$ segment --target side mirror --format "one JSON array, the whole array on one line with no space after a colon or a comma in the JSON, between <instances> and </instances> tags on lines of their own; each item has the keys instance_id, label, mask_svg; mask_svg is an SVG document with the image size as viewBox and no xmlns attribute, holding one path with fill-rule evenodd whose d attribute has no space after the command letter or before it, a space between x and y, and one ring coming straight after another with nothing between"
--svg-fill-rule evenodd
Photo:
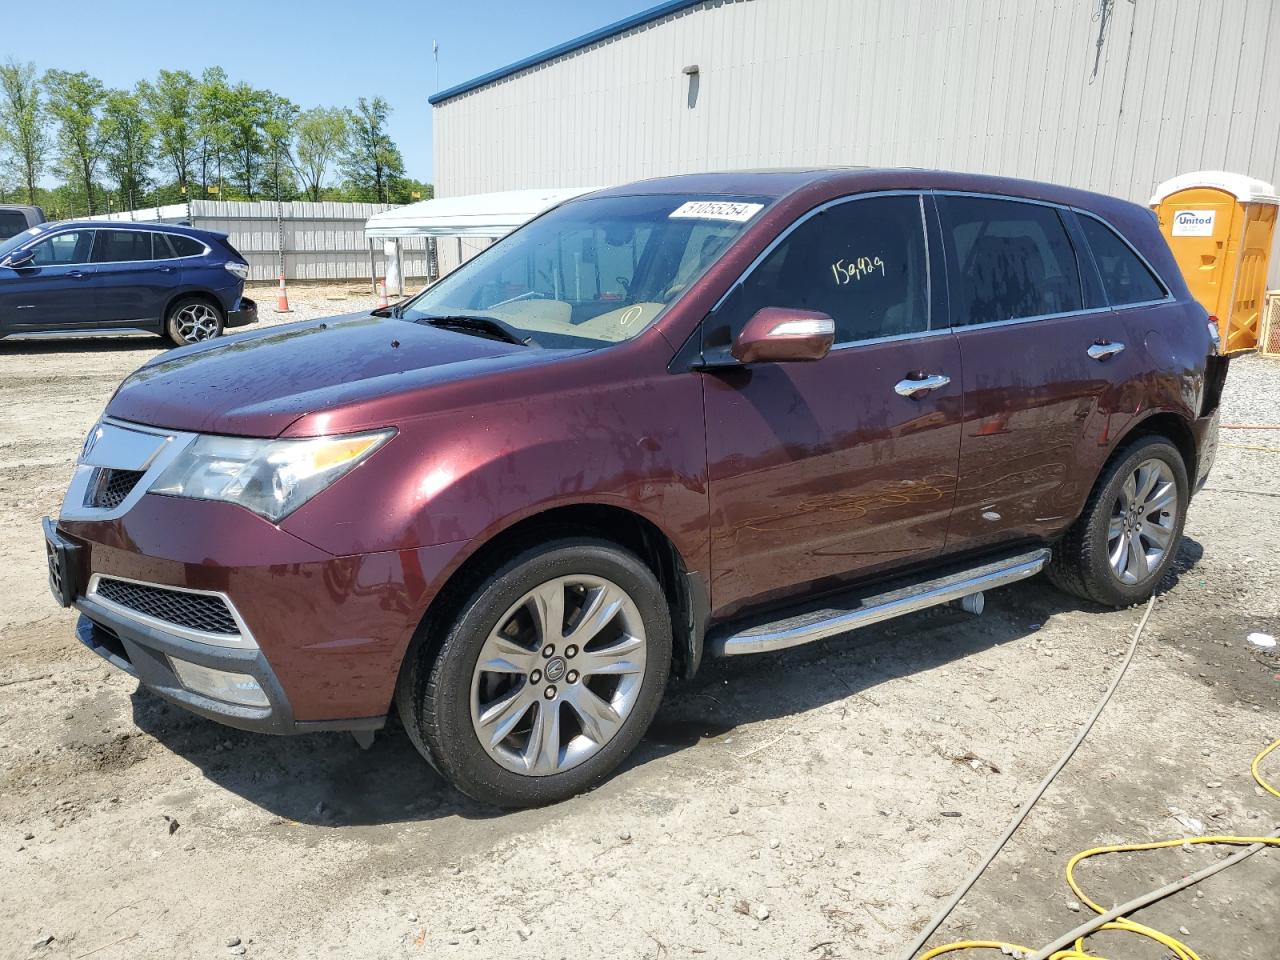
<instances>
[{"instance_id":1,"label":"side mirror","mask_svg":"<svg viewBox=\"0 0 1280 960\"><path fill-rule=\"evenodd\" d=\"M3 261L0 261L0 266L16 269L30 265L34 256L34 252L28 249L15 252L6 257Z\"/></svg>"},{"instance_id":2,"label":"side mirror","mask_svg":"<svg viewBox=\"0 0 1280 960\"><path fill-rule=\"evenodd\" d=\"M746 323L733 342L730 353L739 363L816 361L826 356L834 343L835 323L831 317L823 313L786 308L766 307L755 313Z\"/></svg>"}]
</instances>

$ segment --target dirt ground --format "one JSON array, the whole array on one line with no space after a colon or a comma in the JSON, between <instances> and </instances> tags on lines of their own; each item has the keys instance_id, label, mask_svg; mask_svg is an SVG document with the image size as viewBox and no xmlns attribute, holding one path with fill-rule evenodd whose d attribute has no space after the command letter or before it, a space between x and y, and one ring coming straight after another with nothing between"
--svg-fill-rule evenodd
<instances>
[{"instance_id":1,"label":"dirt ground","mask_svg":"<svg viewBox=\"0 0 1280 960\"><path fill-rule=\"evenodd\" d=\"M897 957L979 858L1068 743L1110 680L1142 611L1090 609L1035 580L991 594L983 617L932 612L793 652L709 664L695 681L671 689L647 742L603 789L549 809L499 815L452 792L419 760L401 731L383 732L366 753L345 733L281 739L232 731L165 705L74 642L74 614L58 610L47 594L39 516L56 512L82 439L120 379L162 347L158 339L87 343L0 344L0 813L0 957L116 958L235 957L679 958L704 955L809 958ZM1251 631L1280 635L1280 430L1229 431L1207 490L1194 501L1176 574L1165 584L1129 675L1084 747L934 942L976 935L1041 945L1085 919L1061 877L1068 856L1093 844L1185 836L1178 814L1201 821L1207 833L1264 834L1280 824L1280 802L1254 789L1249 759L1280 732L1280 657L1245 641ZM1280 851L1266 852L1145 912L1139 919L1182 936L1207 959L1274 960L1280 940ZM1120 902L1210 862L1213 848L1178 849L1095 861L1079 871L1087 890L1102 903ZM1233 364L1223 412L1227 423L1280 424L1280 364L1248 357ZM367 289L291 288L292 320L371 306ZM1136 941L1096 940L1106 955L1158 960L1166 953ZM260 291L264 322L276 322L271 290Z\"/></svg>"}]
</instances>

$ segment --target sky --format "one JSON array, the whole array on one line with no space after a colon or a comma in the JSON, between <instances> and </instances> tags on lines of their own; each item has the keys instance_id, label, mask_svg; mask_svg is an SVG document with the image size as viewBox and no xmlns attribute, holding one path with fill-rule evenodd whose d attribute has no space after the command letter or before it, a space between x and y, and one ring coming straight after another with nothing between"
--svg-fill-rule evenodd
<instances>
[{"instance_id":1,"label":"sky","mask_svg":"<svg viewBox=\"0 0 1280 960\"><path fill-rule=\"evenodd\" d=\"M0 29L0 60L34 61L41 72L50 68L90 72L110 87L131 87L141 78L153 78L159 69L185 69L195 74L209 66L223 66L232 81L244 81L287 97L303 107L353 104L358 96L382 96L391 106L390 133L402 151L409 177L432 181L431 109L426 99L438 89L432 42L439 41L438 90L445 89L657 4L658 0L381 0L353 3L334 0L220 0L218 4L185 6L158 0L57 0L57 18L63 26L56 30ZM35 14L5 14L11 26Z\"/></svg>"}]
</instances>

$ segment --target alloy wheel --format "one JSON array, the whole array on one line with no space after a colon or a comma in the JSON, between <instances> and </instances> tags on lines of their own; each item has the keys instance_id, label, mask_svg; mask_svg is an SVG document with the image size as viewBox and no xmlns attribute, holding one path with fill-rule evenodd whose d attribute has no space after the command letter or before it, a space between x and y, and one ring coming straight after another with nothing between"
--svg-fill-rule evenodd
<instances>
[{"instance_id":1,"label":"alloy wheel","mask_svg":"<svg viewBox=\"0 0 1280 960\"><path fill-rule=\"evenodd\" d=\"M522 775L545 776L563 772L588 760L613 739L636 706L643 682L647 652L645 628L634 600L620 587L607 579L588 575L556 577L529 591L506 611L485 640L474 669L470 699L473 730L489 756L505 768Z\"/></svg>"},{"instance_id":2,"label":"alloy wheel","mask_svg":"<svg viewBox=\"0 0 1280 960\"><path fill-rule=\"evenodd\" d=\"M1172 543L1176 529L1178 505L1177 486L1172 469L1162 460L1153 458L1141 462L1125 480L1114 503L1107 534L1107 549L1112 572L1124 584L1134 584L1144 581L1160 567Z\"/></svg>"},{"instance_id":3,"label":"alloy wheel","mask_svg":"<svg viewBox=\"0 0 1280 960\"><path fill-rule=\"evenodd\" d=\"M215 336L219 333L219 315L210 305L202 303L190 303L179 310L175 316L175 327L180 337L188 343L203 341Z\"/></svg>"}]
</instances>

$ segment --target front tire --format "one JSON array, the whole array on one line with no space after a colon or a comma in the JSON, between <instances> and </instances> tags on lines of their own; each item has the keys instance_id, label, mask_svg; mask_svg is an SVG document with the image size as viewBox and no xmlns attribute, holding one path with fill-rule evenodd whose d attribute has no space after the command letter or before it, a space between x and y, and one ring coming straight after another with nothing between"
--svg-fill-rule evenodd
<instances>
[{"instance_id":1,"label":"front tire","mask_svg":"<svg viewBox=\"0 0 1280 960\"><path fill-rule=\"evenodd\" d=\"M589 537L565 537L525 549L473 586L438 645L427 642L412 653L397 691L398 711L416 746L446 778L470 797L499 807L528 807L557 802L600 785L636 747L657 711L671 666L672 634L667 600L653 572L633 554L609 542Z\"/></svg>"},{"instance_id":2,"label":"front tire","mask_svg":"<svg viewBox=\"0 0 1280 960\"><path fill-rule=\"evenodd\" d=\"M168 338L176 345L182 346L207 340L221 335L224 328L224 319L221 310L214 304L202 297L185 297L176 301L170 306L165 319L165 331Z\"/></svg>"},{"instance_id":3,"label":"front tire","mask_svg":"<svg viewBox=\"0 0 1280 960\"><path fill-rule=\"evenodd\" d=\"M1046 573L1057 587L1082 598L1120 609L1149 599L1178 552L1190 496L1187 468L1178 449L1164 436L1147 436L1132 444L1109 464L1095 486L1082 513L1058 545Z\"/></svg>"}]
</instances>

